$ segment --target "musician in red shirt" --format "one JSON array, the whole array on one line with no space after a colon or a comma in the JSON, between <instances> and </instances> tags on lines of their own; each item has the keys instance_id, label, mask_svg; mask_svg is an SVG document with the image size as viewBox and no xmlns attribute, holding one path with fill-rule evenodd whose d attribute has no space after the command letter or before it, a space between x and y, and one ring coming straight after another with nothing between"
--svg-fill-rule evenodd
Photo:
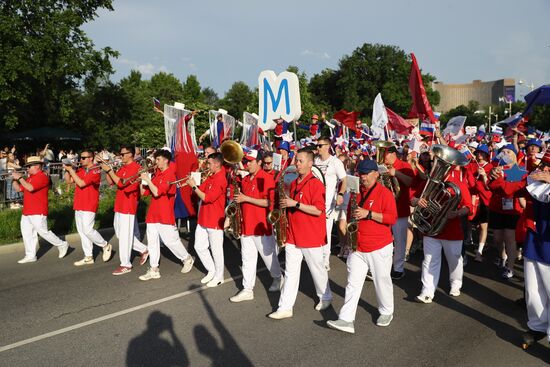
<instances>
[{"instance_id":1,"label":"musician in red shirt","mask_svg":"<svg viewBox=\"0 0 550 367\"><path fill-rule=\"evenodd\" d=\"M14 191L23 193L23 208L20 226L25 248L25 257L17 262L21 264L37 261L36 252L36 247L38 243L38 235L59 249L59 258L63 258L67 253L69 246L67 242L62 240L47 228L48 200L49 178L42 170L42 160L36 156L30 156L26 163L28 178L23 178L21 173L17 172L12 173Z\"/></svg>"},{"instance_id":2,"label":"musician in red shirt","mask_svg":"<svg viewBox=\"0 0 550 367\"><path fill-rule=\"evenodd\" d=\"M75 186L73 210L75 210L75 219L76 227L81 239L82 247L84 254L84 258L74 263L75 266L89 265L94 264L93 251L93 245L95 244L103 249L103 261L105 262L110 260L112 252L112 245L108 243L94 227L95 219L99 201L99 189L101 178L99 168L94 169L90 169L94 164L94 153L90 150L83 150L80 154L80 160L81 166L76 172L72 165L63 165L70 177L70 182L74 182Z\"/></svg>"},{"instance_id":3,"label":"musician in red shirt","mask_svg":"<svg viewBox=\"0 0 550 367\"><path fill-rule=\"evenodd\" d=\"M255 284L258 253L259 253L271 274L273 281L269 289L270 293L280 291L281 281L281 271L278 259L278 252L271 225L267 221L267 216L270 206L274 201L275 185L273 177L261 169L262 163L262 158L257 150L252 150L244 156L245 167L249 174L243 177L241 181L241 193L233 199L240 204L242 216L242 233L240 238L242 259L243 289L229 300L233 302L239 302L254 299L253 290Z\"/></svg>"},{"instance_id":4,"label":"musician in red shirt","mask_svg":"<svg viewBox=\"0 0 550 367\"><path fill-rule=\"evenodd\" d=\"M472 223L479 226L478 248L476 252L475 259L478 263L482 261L482 254L487 237L489 217L489 204L492 193L488 185L489 181L488 176L491 170L492 166L489 162L490 153L487 145L481 143L474 152L475 160L472 164L475 164L475 175L474 173L475 183L472 193L478 196L478 207L475 216L472 220Z\"/></svg>"},{"instance_id":5,"label":"musician in red shirt","mask_svg":"<svg viewBox=\"0 0 550 367\"><path fill-rule=\"evenodd\" d=\"M408 223L408 219L410 215L410 187L413 181L414 176L414 172L410 164L397 158L397 148L394 146L387 149L384 162L389 167L388 172L391 177L396 177L400 188L400 194L396 200L398 219L392 226L392 231L394 238L394 247L393 264L392 279L401 279L404 275L404 267L406 250Z\"/></svg>"},{"instance_id":6,"label":"musician in red shirt","mask_svg":"<svg viewBox=\"0 0 550 367\"><path fill-rule=\"evenodd\" d=\"M397 221L398 211L394 196L390 190L383 185L377 182L379 177L378 166L374 160L362 160L357 167L361 184L360 192L356 194L357 209L349 215L358 221L357 244L357 250L350 254L347 259L348 277L345 295L345 303L340 311L338 320L326 322L329 327L345 332L354 333L354 323L357 307L368 271L371 271L380 313L377 322L377 326L387 326L392 322L394 307L393 286L391 277L393 244L392 227Z\"/></svg>"},{"instance_id":7,"label":"musician in red shirt","mask_svg":"<svg viewBox=\"0 0 550 367\"><path fill-rule=\"evenodd\" d=\"M328 273L324 265L323 252L323 247L327 242L325 207L325 189L323 183L313 175L312 170L314 155L312 151L300 149L296 157L296 167L299 177L290 184L290 197L280 198L280 208L287 208L288 223L287 238L287 243L285 247L285 255L286 263L285 280L279 301L278 310L268 315L273 319L280 319L292 317L294 304L297 296L300 278L301 264L304 258L311 273L320 302L315 307L319 312L331 306L332 295L328 280Z\"/></svg>"},{"instance_id":8,"label":"musician in red shirt","mask_svg":"<svg viewBox=\"0 0 550 367\"><path fill-rule=\"evenodd\" d=\"M110 166L103 164L102 169L107 173L106 178L109 183L117 186L117 190L114 207L114 227L115 233L119 241L119 249L120 265L112 274L116 276L126 274L132 270L131 257L132 248L140 253L140 266L145 263L149 254L147 248L139 239L139 229L137 223L136 215L139 198L139 177L136 176L142 167L134 161L134 149L127 146L122 146L120 152L122 163L122 167L115 173ZM127 179L134 177L131 181Z\"/></svg>"},{"instance_id":9,"label":"musician in red shirt","mask_svg":"<svg viewBox=\"0 0 550 367\"><path fill-rule=\"evenodd\" d=\"M462 248L464 236L461 217L467 216L471 209L471 196L466 181L460 178L460 167L456 167L447 176L446 181L454 183L460 190L461 196L459 206L454 210L447 211L447 220L441 232L434 236L429 236L425 235L423 238L424 252L424 259L422 265L422 289L421 294L416 297L417 301L423 303L431 303L433 299L439 280L441 268L441 252L443 249L449 268L449 275L451 288L449 294L454 297L459 297L463 279L463 265ZM417 187L411 203L413 207L420 206L424 208L428 206L428 202L425 198L421 197L425 182ZM451 191L452 195L457 194Z\"/></svg>"},{"instance_id":10,"label":"musician in red shirt","mask_svg":"<svg viewBox=\"0 0 550 367\"><path fill-rule=\"evenodd\" d=\"M175 181L176 177L174 171L169 168L170 162L172 157L170 151L162 149L155 152L154 157L157 169L152 177L147 173L141 174L142 184L140 190L141 195L147 196L151 195L151 201L146 215L148 247L150 267L146 273L138 278L143 281L154 279L158 279L161 277L159 269L160 251L160 239L165 245L183 264L182 273L187 273L192 270L194 259L186 250L179 236L178 230L175 224L175 218L174 207L176 191L176 186L169 183Z\"/></svg>"},{"instance_id":11,"label":"musician in red shirt","mask_svg":"<svg viewBox=\"0 0 550 367\"><path fill-rule=\"evenodd\" d=\"M263 171L268 174L275 178L275 173L276 173L273 167L273 153L271 152L264 152L263 154L262 165Z\"/></svg>"},{"instance_id":12,"label":"musician in red shirt","mask_svg":"<svg viewBox=\"0 0 550 367\"><path fill-rule=\"evenodd\" d=\"M207 271L207 275L201 279L201 283L205 284L209 287L215 287L223 283L224 261L223 243L224 235L223 231L224 225L227 181L223 167L223 157L221 153L216 152L209 155L207 159L207 164L210 175L199 187L191 177L186 182L192 189L197 196L201 200L198 215L197 225L195 233L195 249L200 259Z\"/></svg>"}]
</instances>

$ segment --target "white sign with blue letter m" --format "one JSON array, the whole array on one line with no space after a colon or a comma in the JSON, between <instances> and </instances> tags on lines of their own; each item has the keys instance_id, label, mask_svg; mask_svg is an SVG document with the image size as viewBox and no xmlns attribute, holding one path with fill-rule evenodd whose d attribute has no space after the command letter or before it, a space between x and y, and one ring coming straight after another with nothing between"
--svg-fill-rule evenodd
<instances>
[{"instance_id":1,"label":"white sign with blue letter m","mask_svg":"<svg viewBox=\"0 0 550 367\"><path fill-rule=\"evenodd\" d=\"M259 117L258 126L265 131L274 129L276 124L273 120L281 117L288 122L299 119L301 113L301 105L299 89L299 82L296 74L286 71L281 73L277 76L274 71L266 70L261 72L258 79L259 83Z\"/></svg>"}]
</instances>

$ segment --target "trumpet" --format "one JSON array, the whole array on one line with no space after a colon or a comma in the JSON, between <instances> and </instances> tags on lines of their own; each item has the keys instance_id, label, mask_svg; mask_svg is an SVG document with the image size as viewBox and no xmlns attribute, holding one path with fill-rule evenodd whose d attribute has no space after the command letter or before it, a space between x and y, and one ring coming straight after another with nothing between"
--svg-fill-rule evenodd
<instances>
[{"instance_id":1,"label":"trumpet","mask_svg":"<svg viewBox=\"0 0 550 367\"><path fill-rule=\"evenodd\" d=\"M100 169L103 164L104 164L110 167L110 169L118 169L122 165L122 161L114 160L110 160L108 161L104 159L99 156L95 156L98 162L87 169L88 171L98 169Z\"/></svg>"},{"instance_id":2,"label":"trumpet","mask_svg":"<svg viewBox=\"0 0 550 367\"><path fill-rule=\"evenodd\" d=\"M156 165L152 166L148 166L141 169L135 174L129 177L121 179L122 185L124 185L129 184L127 183L133 184L138 180L139 180L142 174L145 173L152 173L157 169Z\"/></svg>"},{"instance_id":3,"label":"trumpet","mask_svg":"<svg viewBox=\"0 0 550 367\"><path fill-rule=\"evenodd\" d=\"M186 176L180 179L178 179L174 181L168 182L169 185L176 185L177 188L181 188L187 186L187 185L186 181L190 179L191 177L191 173ZM211 176L212 173L207 169L203 169L198 171L201 175L201 182L204 182L207 178Z\"/></svg>"},{"instance_id":4,"label":"trumpet","mask_svg":"<svg viewBox=\"0 0 550 367\"><path fill-rule=\"evenodd\" d=\"M5 181L11 178L11 177L13 173L17 173L26 174L26 169L17 169L15 170L9 170L6 172L4 172L0 173L0 181Z\"/></svg>"}]
</instances>

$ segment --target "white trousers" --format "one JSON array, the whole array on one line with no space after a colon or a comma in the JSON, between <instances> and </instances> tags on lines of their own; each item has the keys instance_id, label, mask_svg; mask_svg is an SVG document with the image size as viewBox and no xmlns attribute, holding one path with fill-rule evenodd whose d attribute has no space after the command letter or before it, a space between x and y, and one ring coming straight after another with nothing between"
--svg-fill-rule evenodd
<instances>
[{"instance_id":1,"label":"white trousers","mask_svg":"<svg viewBox=\"0 0 550 367\"><path fill-rule=\"evenodd\" d=\"M278 251L275 239L273 235L267 236L252 236L242 235L240 239L241 246L243 281L243 289L252 291L254 287L256 279L257 262L259 253L270 273L273 278L281 277L281 270L278 258Z\"/></svg>"},{"instance_id":2,"label":"white trousers","mask_svg":"<svg viewBox=\"0 0 550 367\"><path fill-rule=\"evenodd\" d=\"M223 247L224 233L222 229L215 229L207 228L197 224L195 235L195 250L201 261L208 273L214 273L214 279L221 281L223 280L224 270L224 256Z\"/></svg>"},{"instance_id":3,"label":"white trousers","mask_svg":"<svg viewBox=\"0 0 550 367\"><path fill-rule=\"evenodd\" d=\"M189 255L182 242L179 236L178 228L174 225L155 223L147 223L146 229L147 239L147 245L149 252L149 260L151 268L156 268L159 266L160 252L160 239L164 243L167 248L179 259L183 262Z\"/></svg>"},{"instance_id":4,"label":"white trousers","mask_svg":"<svg viewBox=\"0 0 550 367\"><path fill-rule=\"evenodd\" d=\"M422 283L422 294L433 297L439 281L442 257L441 252L443 250L449 267L450 283L451 288L461 289L463 277L463 262L461 253L462 245L462 240L445 240L437 239L432 237L424 236L423 240L424 258L422 265L422 273L421 277Z\"/></svg>"},{"instance_id":5,"label":"white trousers","mask_svg":"<svg viewBox=\"0 0 550 367\"><path fill-rule=\"evenodd\" d=\"M323 257L324 265L328 267L330 263L331 247L331 238L332 230L334 222L334 212L332 212L328 217L326 220L327 244L322 246L323 252Z\"/></svg>"},{"instance_id":6,"label":"white trousers","mask_svg":"<svg viewBox=\"0 0 550 367\"><path fill-rule=\"evenodd\" d=\"M378 250L370 252L361 252L355 251L348 256L347 263L348 277L345 294L345 302L339 314L339 319L352 323L355 319L358 304L367 273L370 269L372 276L378 304L378 310L381 315L392 315L394 311L393 283L391 278L392 256L393 247L391 243L390 244Z\"/></svg>"},{"instance_id":7,"label":"white trousers","mask_svg":"<svg viewBox=\"0 0 550 367\"><path fill-rule=\"evenodd\" d=\"M302 260L304 258L312 276L317 295L320 300L327 301L332 300L332 295L329 284L328 273L324 265L323 258L323 251L322 247L308 248L301 248L290 244L285 245L285 279L281 293L278 306L278 310L292 310L298 293Z\"/></svg>"},{"instance_id":8,"label":"white trousers","mask_svg":"<svg viewBox=\"0 0 550 367\"><path fill-rule=\"evenodd\" d=\"M546 333L550 342L550 264L541 263L524 257L524 270L526 298L528 320L527 324L529 329Z\"/></svg>"},{"instance_id":9,"label":"white trousers","mask_svg":"<svg viewBox=\"0 0 550 367\"><path fill-rule=\"evenodd\" d=\"M47 227L47 217L44 215L22 215L20 223L20 227L23 239L25 250L25 257L30 258L36 257L36 247L38 243L38 235L51 244L55 246L61 246L66 242L63 241L51 231Z\"/></svg>"},{"instance_id":10,"label":"white trousers","mask_svg":"<svg viewBox=\"0 0 550 367\"><path fill-rule=\"evenodd\" d=\"M148 249L139 239L139 229L135 215L131 214L124 214L115 212L114 219L114 230L119 242L119 255L121 266L132 267L132 265L130 261L132 249L142 253Z\"/></svg>"},{"instance_id":11,"label":"white trousers","mask_svg":"<svg viewBox=\"0 0 550 367\"><path fill-rule=\"evenodd\" d=\"M81 211L77 210L75 213L75 220L77 231L81 237L81 241L83 250L85 256L91 257L93 253L93 243L100 247L104 247L108 243L95 228L94 230L95 217L96 213L88 211Z\"/></svg>"},{"instance_id":12,"label":"white trousers","mask_svg":"<svg viewBox=\"0 0 550 367\"><path fill-rule=\"evenodd\" d=\"M393 269L397 272L404 272L404 267L406 250L406 246L408 223L408 217L402 217L397 219L396 223L392 227L392 231L394 239Z\"/></svg>"}]
</instances>

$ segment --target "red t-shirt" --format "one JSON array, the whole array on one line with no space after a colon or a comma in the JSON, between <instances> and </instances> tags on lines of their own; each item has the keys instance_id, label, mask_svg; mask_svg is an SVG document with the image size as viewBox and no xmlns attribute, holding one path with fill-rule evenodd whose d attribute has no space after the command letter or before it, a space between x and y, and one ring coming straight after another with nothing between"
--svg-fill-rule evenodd
<instances>
[{"instance_id":1,"label":"red t-shirt","mask_svg":"<svg viewBox=\"0 0 550 367\"><path fill-rule=\"evenodd\" d=\"M504 179L506 178L501 177L489 183L489 187L492 191L492 195L489 204L490 210L497 213L515 215L520 215L523 210L519 202L519 197L523 195L522 189L526 187L526 179L527 175L526 174L520 182L509 182Z\"/></svg>"},{"instance_id":2,"label":"red t-shirt","mask_svg":"<svg viewBox=\"0 0 550 367\"><path fill-rule=\"evenodd\" d=\"M361 204L361 200L365 199L362 208L369 210L376 213L382 213L383 216L382 223L372 220L363 219L359 220L359 225L357 239L357 249L361 252L371 252L382 248L393 242L391 227L397 221L398 215L398 211L395 199L391 191L381 184L377 183L366 199L365 197L370 190L361 185L360 192L356 194L357 205Z\"/></svg>"},{"instance_id":3,"label":"red t-shirt","mask_svg":"<svg viewBox=\"0 0 550 367\"><path fill-rule=\"evenodd\" d=\"M472 192L479 196L480 200L485 206L489 206L490 199L492 195L492 191L486 186L482 178L477 173L477 169L478 165L476 163L476 170L474 173L475 183L474 188ZM481 165L488 177L490 172L492 168L492 165L486 162Z\"/></svg>"},{"instance_id":4,"label":"red t-shirt","mask_svg":"<svg viewBox=\"0 0 550 367\"><path fill-rule=\"evenodd\" d=\"M243 221L242 230L242 235L267 236L272 234L272 227L267 221L267 216L269 209L248 203L242 203L241 208ZM271 204L274 200L275 184L273 177L261 169L253 176L249 175L245 176L241 182L241 189L243 194L256 199L268 199Z\"/></svg>"},{"instance_id":5,"label":"red t-shirt","mask_svg":"<svg viewBox=\"0 0 550 367\"><path fill-rule=\"evenodd\" d=\"M302 204L315 206L322 213L318 216L314 216L294 208L287 208L288 223L287 238L287 243L296 245L298 247L309 248L322 246L327 243L325 201L325 188L322 182L311 173L311 172L299 182L297 178L290 184L290 197Z\"/></svg>"},{"instance_id":6,"label":"red t-shirt","mask_svg":"<svg viewBox=\"0 0 550 367\"><path fill-rule=\"evenodd\" d=\"M99 200L99 189L101 178L99 169L88 171L83 168L81 168L76 171L77 176L84 181L85 185L84 187L75 186L73 210L86 211L95 213L97 211Z\"/></svg>"},{"instance_id":7,"label":"red t-shirt","mask_svg":"<svg viewBox=\"0 0 550 367\"><path fill-rule=\"evenodd\" d=\"M397 200L397 214L399 218L406 217L410 216L410 187L405 185L398 177L398 181L400 186L400 194ZM396 170L409 177L414 178L414 172L410 164L401 160L397 159L396 160L393 165Z\"/></svg>"},{"instance_id":8,"label":"red t-shirt","mask_svg":"<svg viewBox=\"0 0 550 367\"><path fill-rule=\"evenodd\" d=\"M173 170L169 168L163 171L157 170L152 179L152 183L158 188L157 196L154 197L147 185L144 194L146 196L151 195L151 202L146 215L146 223L158 223L162 224L175 225L175 218L174 209L176 186L167 183L177 180Z\"/></svg>"},{"instance_id":9,"label":"red t-shirt","mask_svg":"<svg viewBox=\"0 0 550 367\"><path fill-rule=\"evenodd\" d=\"M468 207L469 211L473 211L471 196L465 176L461 174L461 171L452 170L445 181L451 182L457 185L461 192L461 199L456 211L464 207ZM460 217L447 220L442 231L437 235L432 237L434 238L446 240L462 240L463 238L462 221ZM418 184L415 188L415 192L413 196L417 198L420 198L426 183L426 181L420 181L419 179ZM452 195L456 194L451 189Z\"/></svg>"},{"instance_id":10,"label":"red t-shirt","mask_svg":"<svg viewBox=\"0 0 550 367\"><path fill-rule=\"evenodd\" d=\"M23 208L22 215L48 215L48 200L49 178L42 170L37 173L29 176L25 181L33 186L33 192L26 190L21 184L20 187L24 195L23 200Z\"/></svg>"},{"instance_id":11,"label":"red t-shirt","mask_svg":"<svg viewBox=\"0 0 550 367\"><path fill-rule=\"evenodd\" d=\"M198 188L207 195L201 203L198 216L198 224L206 228L217 229L223 229L225 214L226 192L228 184L227 185L226 173L224 168L217 173L207 178Z\"/></svg>"},{"instance_id":12,"label":"red t-shirt","mask_svg":"<svg viewBox=\"0 0 550 367\"><path fill-rule=\"evenodd\" d=\"M134 183L128 183L125 185L122 184L122 180L119 180L117 187L118 187L115 200L114 211L123 214L131 214L135 215L137 211L139 196L139 187L141 180L137 179ZM121 178L128 178L137 174L141 167L137 162L134 161L129 164L123 166L117 171L116 175Z\"/></svg>"}]
</instances>

